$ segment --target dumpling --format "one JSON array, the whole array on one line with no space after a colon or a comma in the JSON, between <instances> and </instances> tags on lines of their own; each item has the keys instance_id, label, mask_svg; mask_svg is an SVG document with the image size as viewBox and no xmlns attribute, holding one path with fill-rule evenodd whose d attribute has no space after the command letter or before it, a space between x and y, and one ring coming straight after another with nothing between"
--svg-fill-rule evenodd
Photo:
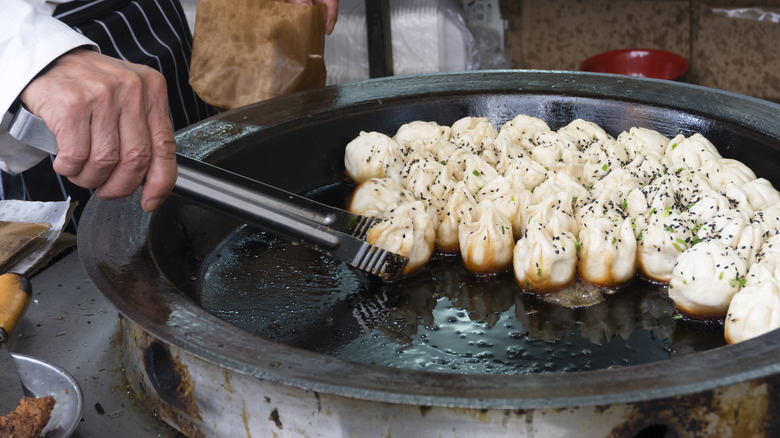
<instances>
[{"instance_id":1,"label":"dumpling","mask_svg":"<svg viewBox=\"0 0 780 438\"><path fill-rule=\"evenodd\" d=\"M780 269L780 235L776 234L766 239L759 249L756 259L756 263L767 263L773 265L776 269Z\"/></svg>"},{"instance_id":2,"label":"dumpling","mask_svg":"<svg viewBox=\"0 0 780 438\"><path fill-rule=\"evenodd\" d=\"M529 190L535 188L546 180L548 175L549 170L539 163L527 156L521 157L514 157L508 167L503 171L503 175L507 178L512 181L514 185L524 187Z\"/></svg>"},{"instance_id":3,"label":"dumpling","mask_svg":"<svg viewBox=\"0 0 780 438\"><path fill-rule=\"evenodd\" d=\"M466 159L466 166L462 181L465 183L468 190L475 194L482 190L485 185L499 176L498 172L483 159L480 156L472 155Z\"/></svg>"},{"instance_id":4,"label":"dumpling","mask_svg":"<svg viewBox=\"0 0 780 438\"><path fill-rule=\"evenodd\" d=\"M707 161L722 158L720 154L712 143L698 132L691 136L686 138L683 134L678 135L671 140L668 145L663 156L662 162L670 169L675 169L682 168L692 170L700 169Z\"/></svg>"},{"instance_id":5,"label":"dumpling","mask_svg":"<svg viewBox=\"0 0 780 438\"><path fill-rule=\"evenodd\" d=\"M748 264L747 284L752 284L759 283L769 278L780 278L780 234L774 234L765 240L759 249L752 264Z\"/></svg>"},{"instance_id":6,"label":"dumpling","mask_svg":"<svg viewBox=\"0 0 780 438\"><path fill-rule=\"evenodd\" d=\"M545 121L539 118L523 114L519 114L511 120L502 125L497 138L507 139L526 150L530 150L532 146L529 142L537 132L545 132L551 130Z\"/></svg>"},{"instance_id":7,"label":"dumpling","mask_svg":"<svg viewBox=\"0 0 780 438\"><path fill-rule=\"evenodd\" d=\"M591 196L589 191L581 184L576 181L568 175L564 173L554 172L548 172L546 180L533 190L535 198L539 201L553 197L557 197L559 193L564 193L568 194L571 200L572 206L584 205L592 201Z\"/></svg>"},{"instance_id":8,"label":"dumpling","mask_svg":"<svg viewBox=\"0 0 780 438\"><path fill-rule=\"evenodd\" d=\"M389 178L372 178L357 186L352 194L347 208L350 212L365 216L381 218L385 216L385 212L404 203L414 201L414 195L394 180Z\"/></svg>"},{"instance_id":9,"label":"dumpling","mask_svg":"<svg viewBox=\"0 0 780 438\"><path fill-rule=\"evenodd\" d=\"M749 203L753 210L759 210L764 207L780 202L780 194L769 181L763 178L758 178L742 185L741 188L745 193Z\"/></svg>"},{"instance_id":10,"label":"dumpling","mask_svg":"<svg viewBox=\"0 0 780 438\"><path fill-rule=\"evenodd\" d=\"M521 232L524 234L527 228L533 228L537 226L544 228L554 234L565 231L576 235L578 231L578 226L572 205L573 201L571 194L565 191L560 191L551 193L535 204L526 206L522 213L525 219L521 224Z\"/></svg>"},{"instance_id":11,"label":"dumpling","mask_svg":"<svg viewBox=\"0 0 780 438\"><path fill-rule=\"evenodd\" d=\"M466 149L458 149L446 162L441 177L445 182L450 180L457 182L464 181L473 195L479 188L492 179L498 176L498 172L487 162L482 158Z\"/></svg>"},{"instance_id":12,"label":"dumpling","mask_svg":"<svg viewBox=\"0 0 780 438\"><path fill-rule=\"evenodd\" d=\"M418 158L409 163L404 171L403 187L412 193L416 199L425 201L429 204L437 189L435 186L439 180L438 176L444 170L444 166L432 156L422 158ZM443 187L439 187L437 193L443 192Z\"/></svg>"},{"instance_id":13,"label":"dumpling","mask_svg":"<svg viewBox=\"0 0 780 438\"><path fill-rule=\"evenodd\" d=\"M675 170L674 172L670 171L666 178L668 182L675 194L675 203L678 209L683 210L687 209L700 198L702 193L713 188L708 180L703 174L698 171L680 168Z\"/></svg>"},{"instance_id":14,"label":"dumpling","mask_svg":"<svg viewBox=\"0 0 780 438\"><path fill-rule=\"evenodd\" d=\"M679 257L669 285L669 296L675 303L678 310L691 317L698 319L716 319L725 316L732 298L740 289L745 280L745 276L747 272L747 263L733 249L718 241L708 241L699 243L683 252Z\"/></svg>"},{"instance_id":15,"label":"dumpling","mask_svg":"<svg viewBox=\"0 0 780 438\"><path fill-rule=\"evenodd\" d=\"M590 190L592 198L598 198L605 193L614 193L618 198L623 199L627 198L629 193L634 190L639 189L639 184L631 173L624 169L616 169L595 183Z\"/></svg>"},{"instance_id":16,"label":"dumpling","mask_svg":"<svg viewBox=\"0 0 780 438\"><path fill-rule=\"evenodd\" d=\"M437 145L444 141L448 143L451 133L451 127L440 125L435 122L417 121L413 121L400 126L393 137L407 156L416 151L420 151L433 152Z\"/></svg>"},{"instance_id":17,"label":"dumpling","mask_svg":"<svg viewBox=\"0 0 780 438\"><path fill-rule=\"evenodd\" d=\"M475 198L478 203L490 200L500 212L509 220L512 227L513 235L516 239L521 236L521 226L523 219L523 215L520 210L521 202L526 202L530 199L533 199L530 191L521 187L516 187L507 179L501 176L497 176L475 193Z\"/></svg>"},{"instance_id":18,"label":"dumpling","mask_svg":"<svg viewBox=\"0 0 780 438\"><path fill-rule=\"evenodd\" d=\"M762 246L765 240L762 229L758 223L749 222L743 229L736 242L734 247L733 247L738 254L745 259L749 267L756 260L758 252Z\"/></svg>"},{"instance_id":19,"label":"dumpling","mask_svg":"<svg viewBox=\"0 0 780 438\"><path fill-rule=\"evenodd\" d=\"M442 140L439 142L428 146L427 151L435 157L437 161L438 161L444 165L448 160L459 148L453 143L447 140Z\"/></svg>"},{"instance_id":20,"label":"dumpling","mask_svg":"<svg viewBox=\"0 0 780 438\"><path fill-rule=\"evenodd\" d=\"M563 158L564 150L569 150L575 152L579 152L575 140L565 134L561 134L551 131L545 132L537 132L529 142L534 146L528 151L528 155L534 160L541 164L546 168L551 169Z\"/></svg>"},{"instance_id":21,"label":"dumpling","mask_svg":"<svg viewBox=\"0 0 780 438\"><path fill-rule=\"evenodd\" d=\"M625 131L618 135L617 141L623 144L630 160L634 160L639 156L655 155L659 157L663 155L670 140L665 136L657 131L640 127L631 127L628 132Z\"/></svg>"},{"instance_id":22,"label":"dumpling","mask_svg":"<svg viewBox=\"0 0 780 438\"><path fill-rule=\"evenodd\" d=\"M759 283L771 278L780 278L780 235L774 235L766 239L759 249L752 263L749 265L746 282L747 285Z\"/></svg>"},{"instance_id":23,"label":"dumpling","mask_svg":"<svg viewBox=\"0 0 780 438\"><path fill-rule=\"evenodd\" d=\"M671 209L659 211L652 211L647 220L647 224L637 238L638 242L637 253L638 271L651 280L666 283L671 280L673 270L676 264L677 257L691 245L692 235L689 224L678 213Z\"/></svg>"},{"instance_id":24,"label":"dumpling","mask_svg":"<svg viewBox=\"0 0 780 438\"><path fill-rule=\"evenodd\" d=\"M622 162L618 159L607 156L601 149L586 155L584 163L582 167L582 174L580 180L581 183L585 185L591 186L614 170L621 169L622 167Z\"/></svg>"},{"instance_id":25,"label":"dumpling","mask_svg":"<svg viewBox=\"0 0 780 438\"><path fill-rule=\"evenodd\" d=\"M522 289L540 294L545 294L560 290L572 283L576 277L577 262L576 239L572 233L564 231L554 235L542 227L539 226L526 230L523 237L516 242L513 253L513 267L516 281Z\"/></svg>"},{"instance_id":26,"label":"dumpling","mask_svg":"<svg viewBox=\"0 0 780 438\"><path fill-rule=\"evenodd\" d=\"M584 166L587 162L583 154L579 151L571 149L563 149L560 159L551 169L558 173L566 174L573 179L579 182L583 181Z\"/></svg>"},{"instance_id":27,"label":"dumpling","mask_svg":"<svg viewBox=\"0 0 780 438\"><path fill-rule=\"evenodd\" d=\"M644 185L649 183L657 176L666 173L666 168L661 162L661 156L653 153L648 153L644 155L638 155L623 167L626 170L631 173L638 183Z\"/></svg>"},{"instance_id":28,"label":"dumpling","mask_svg":"<svg viewBox=\"0 0 780 438\"><path fill-rule=\"evenodd\" d=\"M458 253L460 249L458 236L460 225L463 221L468 211L477 207L477 203L472 193L467 190L464 182L460 181L452 184L445 194L443 206L438 212L438 222L435 233L435 244L438 251L448 254L454 254Z\"/></svg>"},{"instance_id":29,"label":"dumpling","mask_svg":"<svg viewBox=\"0 0 780 438\"><path fill-rule=\"evenodd\" d=\"M614 142L614 138L604 131L605 130L595 123L578 118L558 130L558 133L567 135L575 140L580 150L584 150L594 145L599 145L603 146L610 142Z\"/></svg>"},{"instance_id":30,"label":"dumpling","mask_svg":"<svg viewBox=\"0 0 780 438\"><path fill-rule=\"evenodd\" d=\"M619 207L611 206L612 202L601 202L597 201L588 206L587 211L579 217L579 257L578 272L581 279L604 287L614 287L627 283L635 276L637 265L636 259L637 253L637 244L631 220L625 217Z\"/></svg>"},{"instance_id":31,"label":"dumpling","mask_svg":"<svg viewBox=\"0 0 780 438\"><path fill-rule=\"evenodd\" d=\"M397 142L388 136L378 132L361 132L358 137L348 143L345 150L345 165L346 171L350 178L357 183L361 183L371 178L379 178L390 177L400 182L400 176L405 164L404 156Z\"/></svg>"},{"instance_id":32,"label":"dumpling","mask_svg":"<svg viewBox=\"0 0 780 438\"><path fill-rule=\"evenodd\" d=\"M524 157L524 152L521 146L499 133L499 136L493 141L491 145L482 150L481 157L498 171L501 175L508 169L514 160Z\"/></svg>"},{"instance_id":33,"label":"dumpling","mask_svg":"<svg viewBox=\"0 0 780 438\"><path fill-rule=\"evenodd\" d=\"M741 235L744 229L749 223L749 218L737 210L730 209L719 213L707 221L701 224L696 232L696 236L702 241L711 240L717 240L722 242L726 245L736 249Z\"/></svg>"},{"instance_id":34,"label":"dumpling","mask_svg":"<svg viewBox=\"0 0 780 438\"><path fill-rule=\"evenodd\" d=\"M473 154L478 154L492 143L498 135L498 132L492 123L485 117L463 117L451 125L451 141L459 147L469 149Z\"/></svg>"},{"instance_id":35,"label":"dumpling","mask_svg":"<svg viewBox=\"0 0 780 438\"><path fill-rule=\"evenodd\" d=\"M732 248L749 263L752 263L764 241L763 231L760 224L751 222L748 218L738 210L729 209L721 212L704 222L700 222L696 231L696 238L702 241L717 240Z\"/></svg>"},{"instance_id":36,"label":"dumpling","mask_svg":"<svg viewBox=\"0 0 780 438\"><path fill-rule=\"evenodd\" d=\"M733 209L738 210L748 216L751 216L755 210L752 206L748 198L748 195L743 186L732 185L728 185L720 191L728 198Z\"/></svg>"},{"instance_id":37,"label":"dumpling","mask_svg":"<svg viewBox=\"0 0 780 438\"><path fill-rule=\"evenodd\" d=\"M744 341L767 333L780 327L780 283L773 277L761 283L747 286L734 295L730 303L725 321L724 333L726 341L730 344Z\"/></svg>"},{"instance_id":38,"label":"dumpling","mask_svg":"<svg viewBox=\"0 0 780 438\"><path fill-rule=\"evenodd\" d=\"M754 212L752 216L752 220L760 225L764 234L767 238L779 233L780 233L780 202L778 202L764 207Z\"/></svg>"},{"instance_id":39,"label":"dumpling","mask_svg":"<svg viewBox=\"0 0 780 438\"><path fill-rule=\"evenodd\" d=\"M731 201L724 195L718 191L711 189L706 189L701 192L698 199L694 203L689 204L685 212L688 219L692 222L699 223L703 223L711 219L715 216L731 210Z\"/></svg>"},{"instance_id":40,"label":"dumpling","mask_svg":"<svg viewBox=\"0 0 780 438\"><path fill-rule=\"evenodd\" d=\"M753 223L743 214L738 210L731 209L719 213L700 225L695 234L698 239L703 241L710 240L717 240L734 249L747 261L751 264L755 259L757 254L764 241L763 231L759 223Z\"/></svg>"},{"instance_id":41,"label":"dumpling","mask_svg":"<svg viewBox=\"0 0 780 438\"><path fill-rule=\"evenodd\" d=\"M468 210L459 229L459 243L461 256L465 267L471 272L482 275L493 274L503 271L511 264L514 246L514 238L512 232L512 226L508 218L489 200L483 200L478 205L476 209Z\"/></svg>"},{"instance_id":42,"label":"dumpling","mask_svg":"<svg viewBox=\"0 0 780 438\"><path fill-rule=\"evenodd\" d=\"M750 168L740 161L733 159L721 158L719 159L709 160L702 165L699 171L707 177L713 187L717 189L722 189L730 184L734 184L740 186L756 179L756 175Z\"/></svg>"},{"instance_id":43,"label":"dumpling","mask_svg":"<svg viewBox=\"0 0 780 438\"><path fill-rule=\"evenodd\" d=\"M408 258L408 262L404 270L404 275L408 275L422 268L428 261L433 254L435 239L435 232L432 218L426 213L425 206L421 201L413 201L401 205L389 211L386 217L369 229L366 240L371 244Z\"/></svg>"},{"instance_id":44,"label":"dumpling","mask_svg":"<svg viewBox=\"0 0 780 438\"><path fill-rule=\"evenodd\" d=\"M761 283L767 280L772 279L780 278L780 265L775 263L758 261L748 265L748 271L746 275L745 287Z\"/></svg>"},{"instance_id":45,"label":"dumpling","mask_svg":"<svg viewBox=\"0 0 780 438\"><path fill-rule=\"evenodd\" d=\"M616 168L620 167L629 162L629 157L622 143L617 142L613 138L602 143L594 143L584 150L585 157L599 157L603 156L610 159L616 163Z\"/></svg>"},{"instance_id":46,"label":"dumpling","mask_svg":"<svg viewBox=\"0 0 780 438\"><path fill-rule=\"evenodd\" d=\"M650 184L642 186L637 190L633 190L629 192L626 198L626 206L630 216L635 217L646 215L651 215L657 212L662 212L674 206L676 202L674 189L665 176L655 178Z\"/></svg>"}]
</instances>

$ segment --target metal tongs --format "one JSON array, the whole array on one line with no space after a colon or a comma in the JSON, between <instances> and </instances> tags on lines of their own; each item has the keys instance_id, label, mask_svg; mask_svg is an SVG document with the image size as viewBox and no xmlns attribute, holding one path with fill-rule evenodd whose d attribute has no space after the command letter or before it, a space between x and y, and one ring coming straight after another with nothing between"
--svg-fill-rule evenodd
<instances>
[{"instance_id":1,"label":"metal tongs","mask_svg":"<svg viewBox=\"0 0 780 438\"><path fill-rule=\"evenodd\" d=\"M372 245L365 241L368 230L377 220L338 209L245 177L206 163L177 154L178 177L172 192L199 205L234 217L262 230L278 235L312 248L359 269L389 281L401 278L407 262L407 258ZM53 154L57 153L57 139L42 119L31 113L21 105L16 110L9 128L9 133L23 143Z\"/></svg>"}]
</instances>

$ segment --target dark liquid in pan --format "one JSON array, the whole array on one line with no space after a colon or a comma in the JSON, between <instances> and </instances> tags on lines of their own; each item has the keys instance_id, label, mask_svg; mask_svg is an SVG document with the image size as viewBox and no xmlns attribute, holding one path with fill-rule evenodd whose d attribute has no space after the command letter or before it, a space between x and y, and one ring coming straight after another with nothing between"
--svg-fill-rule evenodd
<instances>
[{"instance_id":1,"label":"dark liquid in pan","mask_svg":"<svg viewBox=\"0 0 780 438\"><path fill-rule=\"evenodd\" d=\"M543 299L520 291L511 272L493 277L478 277L464 269L458 256L437 256L422 271L399 283L387 284L304 247L241 226L204 262L198 290L200 303L209 312L241 328L281 343L352 361L439 372L479 374L514 374L581 371L646 363L724 345L722 325L680 321L664 287L638 280L614 292L577 284L566 293ZM339 183L307 196L334 205L343 205L352 187Z\"/></svg>"}]
</instances>

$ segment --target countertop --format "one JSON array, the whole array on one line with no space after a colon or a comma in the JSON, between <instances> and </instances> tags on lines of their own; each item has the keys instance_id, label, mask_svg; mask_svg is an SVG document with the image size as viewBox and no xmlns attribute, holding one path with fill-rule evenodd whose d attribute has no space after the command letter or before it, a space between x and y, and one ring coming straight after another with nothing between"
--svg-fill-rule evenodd
<instances>
[{"instance_id":1,"label":"countertop","mask_svg":"<svg viewBox=\"0 0 780 438\"><path fill-rule=\"evenodd\" d=\"M74 377L82 389L84 400L83 417L72 437L184 437L181 434L157 418L152 411L140 402L130 390L122 370L118 312L95 287L82 268L77 251L73 250L30 279L33 289L33 301L8 344L10 352L27 355L61 367Z\"/></svg>"}]
</instances>

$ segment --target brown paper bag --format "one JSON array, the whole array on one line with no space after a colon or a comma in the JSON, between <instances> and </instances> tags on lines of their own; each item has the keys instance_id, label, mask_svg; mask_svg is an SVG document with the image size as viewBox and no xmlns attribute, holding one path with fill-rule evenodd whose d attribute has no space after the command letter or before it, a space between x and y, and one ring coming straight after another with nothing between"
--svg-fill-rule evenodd
<instances>
[{"instance_id":1,"label":"brown paper bag","mask_svg":"<svg viewBox=\"0 0 780 438\"><path fill-rule=\"evenodd\" d=\"M325 85L326 73L323 56L325 36L325 4L299 5L270 0L199 0L196 15L190 76L190 84L199 96L208 103L221 109L231 109L292 92L319 87Z\"/></svg>"}]
</instances>

